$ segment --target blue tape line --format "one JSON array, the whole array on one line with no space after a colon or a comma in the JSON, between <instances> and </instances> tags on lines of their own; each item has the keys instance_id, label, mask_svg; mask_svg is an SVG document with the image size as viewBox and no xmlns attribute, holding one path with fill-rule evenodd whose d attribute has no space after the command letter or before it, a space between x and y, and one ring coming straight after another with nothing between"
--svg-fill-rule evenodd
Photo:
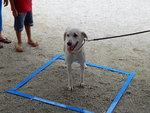
<instances>
[{"instance_id":1,"label":"blue tape line","mask_svg":"<svg viewBox=\"0 0 150 113\"><path fill-rule=\"evenodd\" d=\"M13 91L14 89L14 91L18 89L28 82L30 80L39 73L51 64L61 56L63 55L61 54L57 54L54 58L49 61L40 68L33 73L21 82L19 84L12 88Z\"/></svg>"},{"instance_id":2,"label":"blue tape line","mask_svg":"<svg viewBox=\"0 0 150 113\"><path fill-rule=\"evenodd\" d=\"M31 99L38 101L42 101L41 102L49 104L55 106L67 109L78 112L83 113L94 113L94 112L82 109L70 106L63 104L62 104L52 101L44 99L30 95L26 94L11 90L6 90L7 93L12 93L12 94L20 96Z\"/></svg>"},{"instance_id":3,"label":"blue tape line","mask_svg":"<svg viewBox=\"0 0 150 113\"><path fill-rule=\"evenodd\" d=\"M65 60L65 58L63 57L59 57L59 59Z\"/></svg>"},{"instance_id":4,"label":"blue tape line","mask_svg":"<svg viewBox=\"0 0 150 113\"><path fill-rule=\"evenodd\" d=\"M106 113L112 113L117 104L123 95L128 86L133 78L135 74L134 72L129 74L130 75L122 87L118 93L116 97L113 101L109 108L108 109Z\"/></svg>"},{"instance_id":5,"label":"blue tape line","mask_svg":"<svg viewBox=\"0 0 150 113\"><path fill-rule=\"evenodd\" d=\"M123 71L110 68L103 66L93 64L89 63L84 63L87 65L94 67L105 69L111 71L120 73L129 75L130 73L129 72L125 72Z\"/></svg>"},{"instance_id":6,"label":"blue tape line","mask_svg":"<svg viewBox=\"0 0 150 113\"><path fill-rule=\"evenodd\" d=\"M123 71L114 69L107 67L94 64L90 63L85 63L86 65L99 68L104 69L111 71L120 73L130 75L130 73L128 72ZM65 60L65 58L63 57L59 57L59 59Z\"/></svg>"}]
</instances>

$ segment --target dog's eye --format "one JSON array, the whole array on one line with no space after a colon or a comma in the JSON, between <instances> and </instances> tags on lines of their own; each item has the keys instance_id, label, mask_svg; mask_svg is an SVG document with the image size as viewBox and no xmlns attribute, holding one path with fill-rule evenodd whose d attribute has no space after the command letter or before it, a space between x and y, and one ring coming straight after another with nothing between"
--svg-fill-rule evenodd
<instances>
[{"instance_id":1,"label":"dog's eye","mask_svg":"<svg viewBox=\"0 0 150 113\"><path fill-rule=\"evenodd\" d=\"M67 34L67 37L69 37L69 34Z\"/></svg>"},{"instance_id":2,"label":"dog's eye","mask_svg":"<svg viewBox=\"0 0 150 113\"><path fill-rule=\"evenodd\" d=\"M72 36L76 38L77 37L79 36L75 33L75 34Z\"/></svg>"}]
</instances>

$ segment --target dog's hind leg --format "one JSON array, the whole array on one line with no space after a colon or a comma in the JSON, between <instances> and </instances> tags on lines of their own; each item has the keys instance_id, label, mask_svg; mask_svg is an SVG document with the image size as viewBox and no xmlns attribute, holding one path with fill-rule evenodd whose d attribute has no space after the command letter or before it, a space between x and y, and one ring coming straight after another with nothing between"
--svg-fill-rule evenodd
<instances>
[{"instance_id":1,"label":"dog's hind leg","mask_svg":"<svg viewBox=\"0 0 150 113\"><path fill-rule=\"evenodd\" d=\"M72 68L70 63L67 63L68 76L68 88L69 90L73 90L72 75L71 72Z\"/></svg>"},{"instance_id":2,"label":"dog's hind leg","mask_svg":"<svg viewBox=\"0 0 150 113\"><path fill-rule=\"evenodd\" d=\"M85 64L84 63L84 68L87 69L87 65Z\"/></svg>"},{"instance_id":3,"label":"dog's hind leg","mask_svg":"<svg viewBox=\"0 0 150 113\"><path fill-rule=\"evenodd\" d=\"M83 63L80 64L81 68L80 66L81 70L80 79L80 86L83 87L84 87L85 83L84 85L84 74L85 64Z\"/></svg>"}]
</instances>

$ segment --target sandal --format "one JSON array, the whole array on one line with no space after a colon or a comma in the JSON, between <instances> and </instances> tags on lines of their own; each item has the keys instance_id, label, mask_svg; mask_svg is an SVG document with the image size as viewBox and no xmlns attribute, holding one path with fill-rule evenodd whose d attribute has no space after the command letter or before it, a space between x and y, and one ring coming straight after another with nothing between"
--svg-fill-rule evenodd
<instances>
[{"instance_id":1,"label":"sandal","mask_svg":"<svg viewBox=\"0 0 150 113\"><path fill-rule=\"evenodd\" d=\"M21 45L15 44L15 48L17 52L24 52L24 49Z\"/></svg>"},{"instance_id":2,"label":"sandal","mask_svg":"<svg viewBox=\"0 0 150 113\"><path fill-rule=\"evenodd\" d=\"M4 45L0 44L0 49L4 47L2 46Z\"/></svg>"},{"instance_id":3,"label":"sandal","mask_svg":"<svg viewBox=\"0 0 150 113\"><path fill-rule=\"evenodd\" d=\"M4 38L0 37L0 42L7 43L7 44L12 42L13 41L6 39L8 38Z\"/></svg>"},{"instance_id":4,"label":"sandal","mask_svg":"<svg viewBox=\"0 0 150 113\"><path fill-rule=\"evenodd\" d=\"M33 47L35 47L39 46L38 42L31 42L33 41L27 43Z\"/></svg>"}]
</instances>

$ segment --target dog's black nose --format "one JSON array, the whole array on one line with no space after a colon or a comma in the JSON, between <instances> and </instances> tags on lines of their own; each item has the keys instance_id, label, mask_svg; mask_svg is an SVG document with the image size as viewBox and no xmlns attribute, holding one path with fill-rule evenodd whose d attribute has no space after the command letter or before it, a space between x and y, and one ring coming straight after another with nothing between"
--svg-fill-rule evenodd
<instances>
[{"instance_id":1,"label":"dog's black nose","mask_svg":"<svg viewBox=\"0 0 150 113\"><path fill-rule=\"evenodd\" d=\"M67 45L70 46L73 44L71 42L67 42Z\"/></svg>"}]
</instances>

